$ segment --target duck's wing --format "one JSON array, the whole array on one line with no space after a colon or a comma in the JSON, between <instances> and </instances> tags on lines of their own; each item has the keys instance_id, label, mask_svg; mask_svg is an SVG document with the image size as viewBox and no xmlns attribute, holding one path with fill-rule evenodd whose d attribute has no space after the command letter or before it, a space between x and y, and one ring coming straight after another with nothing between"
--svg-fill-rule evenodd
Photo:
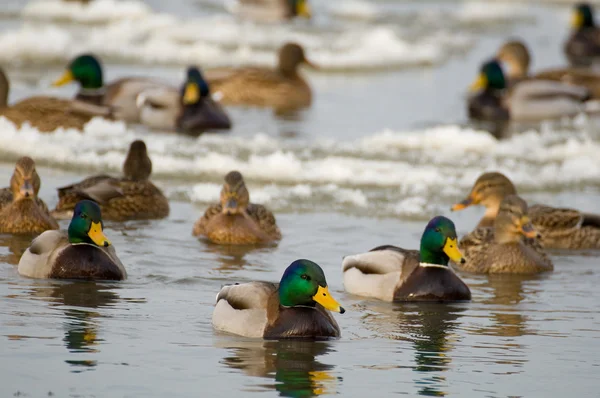
<instances>
[{"instance_id":1,"label":"duck's wing","mask_svg":"<svg viewBox=\"0 0 600 398\"><path fill-rule=\"evenodd\" d=\"M88 187L75 189L75 192L83 199L89 199L94 201L100 204L104 204L115 198L124 196L123 191L119 185L109 180L102 180L96 184Z\"/></svg>"},{"instance_id":2,"label":"duck's wing","mask_svg":"<svg viewBox=\"0 0 600 398\"><path fill-rule=\"evenodd\" d=\"M209 206L201 218L196 221L193 228L193 236L197 236L206 234L206 226L210 221L215 216L222 213L222 208L221 204L214 204Z\"/></svg>"},{"instance_id":3,"label":"duck's wing","mask_svg":"<svg viewBox=\"0 0 600 398\"><path fill-rule=\"evenodd\" d=\"M157 109L179 109L180 95L177 89L173 87L152 87L141 91L136 98L136 103L139 108L146 106Z\"/></svg>"},{"instance_id":4,"label":"duck's wing","mask_svg":"<svg viewBox=\"0 0 600 398\"><path fill-rule=\"evenodd\" d=\"M540 231L543 235L545 231L552 230L569 230L581 227L584 221L584 214L574 209L558 208L542 205L534 205L529 207L528 213L531 218L532 222ZM590 222L592 222L593 218L589 217Z\"/></svg>"},{"instance_id":5,"label":"duck's wing","mask_svg":"<svg viewBox=\"0 0 600 398\"><path fill-rule=\"evenodd\" d=\"M256 204L250 204L247 209L247 213L259 226L261 230L265 233L272 239L277 240L281 239L281 233L277 225L275 217L272 212L268 210L265 206Z\"/></svg>"},{"instance_id":6,"label":"duck's wing","mask_svg":"<svg viewBox=\"0 0 600 398\"><path fill-rule=\"evenodd\" d=\"M0 189L0 209L9 204L12 203L13 197L10 187L6 187L8 188L4 188Z\"/></svg>"},{"instance_id":7,"label":"duck's wing","mask_svg":"<svg viewBox=\"0 0 600 398\"><path fill-rule=\"evenodd\" d=\"M93 186L105 180L115 180L114 178L108 175L103 174L89 177L77 183L57 188L59 198L75 190L86 188Z\"/></svg>"},{"instance_id":8,"label":"duck's wing","mask_svg":"<svg viewBox=\"0 0 600 398\"><path fill-rule=\"evenodd\" d=\"M34 278L47 278L52 270L53 254L63 246L68 245L68 237L65 231L50 230L44 232L32 241L31 245L22 256L19 262L18 269L19 274Z\"/></svg>"},{"instance_id":9,"label":"duck's wing","mask_svg":"<svg viewBox=\"0 0 600 398\"><path fill-rule=\"evenodd\" d=\"M217 295L216 300L217 304L221 300L226 300L233 308L238 310L255 309L264 309L266 310L269 297L277 290L278 285L270 282L253 281L247 283L227 285L223 286Z\"/></svg>"}]
</instances>

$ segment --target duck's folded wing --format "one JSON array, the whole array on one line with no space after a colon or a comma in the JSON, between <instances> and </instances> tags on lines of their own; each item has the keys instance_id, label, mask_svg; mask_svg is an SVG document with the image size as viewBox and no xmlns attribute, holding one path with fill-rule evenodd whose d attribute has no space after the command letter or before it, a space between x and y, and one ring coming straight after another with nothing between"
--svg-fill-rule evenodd
<instances>
[{"instance_id":1,"label":"duck's folded wing","mask_svg":"<svg viewBox=\"0 0 600 398\"><path fill-rule=\"evenodd\" d=\"M43 233L33 240L32 244L24 253L19 261L18 270L19 274L30 277L39 278L47 278L50 273L52 266L51 261L51 257L59 247L68 244L68 237L65 231L50 230Z\"/></svg>"},{"instance_id":2,"label":"duck's folded wing","mask_svg":"<svg viewBox=\"0 0 600 398\"><path fill-rule=\"evenodd\" d=\"M261 205L254 204L250 204L247 208L247 213L260 227L261 231L265 232L270 238L275 239L280 239L281 235L280 231L277 225L275 217L272 212L268 210L265 206Z\"/></svg>"},{"instance_id":3,"label":"duck's folded wing","mask_svg":"<svg viewBox=\"0 0 600 398\"><path fill-rule=\"evenodd\" d=\"M114 178L108 175L98 175L89 177L79 182L70 185L57 188L59 198L63 197L64 195L73 191L73 190L80 189L93 186L100 182L104 180L109 180Z\"/></svg>"},{"instance_id":4,"label":"duck's folded wing","mask_svg":"<svg viewBox=\"0 0 600 398\"><path fill-rule=\"evenodd\" d=\"M148 106L158 109L174 109L179 107L180 99L180 94L175 88L169 87L154 87L141 91L137 96L136 101L137 107Z\"/></svg>"},{"instance_id":5,"label":"duck's folded wing","mask_svg":"<svg viewBox=\"0 0 600 398\"><path fill-rule=\"evenodd\" d=\"M515 98L532 99L547 99L559 97L568 97L574 100L582 101L588 99L590 94L588 89L584 87L548 80L526 80L514 86L511 92L511 97Z\"/></svg>"},{"instance_id":6,"label":"duck's folded wing","mask_svg":"<svg viewBox=\"0 0 600 398\"><path fill-rule=\"evenodd\" d=\"M124 196L122 189L111 180L103 180L96 184L89 187L82 188L78 188L74 190L77 194L83 198L92 200L100 204L104 204L111 200L115 198Z\"/></svg>"},{"instance_id":7,"label":"duck's folded wing","mask_svg":"<svg viewBox=\"0 0 600 398\"><path fill-rule=\"evenodd\" d=\"M541 230L540 232L543 234L543 230L547 229L554 230L564 230L568 229L579 228L584 221L584 215L580 212L574 209L556 208L540 205L529 206L529 215L534 225Z\"/></svg>"},{"instance_id":8,"label":"duck's folded wing","mask_svg":"<svg viewBox=\"0 0 600 398\"><path fill-rule=\"evenodd\" d=\"M217 303L221 300L226 300L232 308L237 310L258 309L266 309L269 297L277 290L278 285L273 283L253 281L251 282L241 284L227 285L223 286L216 298Z\"/></svg>"},{"instance_id":9,"label":"duck's folded wing","mask_svg":"<svg viewBox=\"0 0 600 398\"><path fill-rule=\"evenodd\" d=\"M345 256L342 263L342 271L345 272L352 268L356 268L364 274L385 274L395 272L402 272L404 268L407 264L412 264L416 267L419 262L419 252L414 250L407 250L395 246L388 245L377 247L368 252L353 255Z\"/></svg>"},{"instance_id":10,"label":"duck's folded wing","mask_svg":"<svg viewBox=\"0 0 600 398\"><path fill-rule=\"evenodd\" d=\"M471 247L481 246L490 242L494 240L494 232L493 228L489 227L480 227L469 233L463 237L459 243L459 249L466 250Z\"/></svg>"}]
</instances>

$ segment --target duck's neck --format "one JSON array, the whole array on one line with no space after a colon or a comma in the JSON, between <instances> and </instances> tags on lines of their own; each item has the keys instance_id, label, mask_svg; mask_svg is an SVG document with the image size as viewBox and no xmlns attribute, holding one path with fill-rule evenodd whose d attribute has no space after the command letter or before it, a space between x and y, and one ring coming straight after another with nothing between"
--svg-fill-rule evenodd
<instances>
[{"instance_id":1,"label":"duck's neck","mask_svg":"<svg viewBox=\"0 0 600 398\"><path fill-rule=\"evenodd\" d=\"M436 251L432 251L427 249L421 248L420 253L420 264L427 266L428 265L436 265L442 267L447 266L449 258L442 250Z\"/></svg>"},{"instance_id":2,"label":"duck's neck","mask_svg":"<svg viewBox=\"0 0 600 398\"><path fill-rule=\"evenodd\" d=\"M90 104L97 105L103 105L104 103L105 87L95 88L84 88L82 87L76 95L76 99Z\"/></svg>"},{"instance_id":3,"label":"duck's neck","mask_svg":"<svg viewBox=\"0 0 600 398\"><path fill-rule=\"evenodd\" d=\"M478 225L478 227L492 227L493 225L499 210L499 204L496 205L486 206L486 211L483 217Z\"/></svg>"}]
</instances>

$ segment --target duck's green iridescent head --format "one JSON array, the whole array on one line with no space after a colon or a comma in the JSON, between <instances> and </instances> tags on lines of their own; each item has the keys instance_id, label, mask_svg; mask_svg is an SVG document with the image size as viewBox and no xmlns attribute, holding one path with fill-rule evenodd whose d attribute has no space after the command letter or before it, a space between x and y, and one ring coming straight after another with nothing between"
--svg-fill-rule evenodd
<instances>
[{"instance_id":1,"label":"duck's green iridescent head","mask_svg":"<svg viewBox=\"0 0 600 398\"><path fill-rule=\"evenodd\" d=\"M67 69L62 76L53 83L54 86L61 86L76 80L84 89L98 89L103 87L103 78L102 67L98 59L94 56L90 54L85 54L79 56L72 60Z\"/></svg>"},{"instance_id":2,"label":"duck's green iridescent head","mask_svg":"<svg viewBox=\"0 0 600 398\"><path fill-rule=\"evenodd\" d=\"M324 273L319 265L309 260L301 259L293 262L285 271L281 279L279 289L279 297L281 305L286 307L303 306L313 307L318 303L326 309L337 312L344 313L344 308L330 295Z\"/></svg>"},{"instance_id":3,"label":"duck's green iridescent head","mask_svg":"<svg viewBox=\"0 0 600 398\"><path fill-rule=\"evenodd\" d=\"M571 22L572 27L576 29L587 28L595 26L592 7L587 3L580 3L575 6L573 10Z\"/></svg>"},{"instance_id":4,"label":"duck's green iridescent head","mask_svg":"<svg viewBox=\"0 0 600 398\"><path fill-rule=\"evenodd\" d=\"M426 227L421 239L420 254L420 262L424 263L442 265L447 266L449 259L456 263L464 263L465 261L461 253L458 248L457 236L454 223L446 217L440 216L432 218Z\"/></svg>"},{"instance_id":5,"label":"duck's green iridescent head","mask_svg":"<svg viewBox=\"0 0 600 398\"><path fill-rule=\"evenodd\" d=\"M480 72L477 78L473 83L470 88L471 91L480 91L490 89L501 90L506 88L506 81L504 72L500 63L495 59L494 59L483 64L480 69Z\"/></svg>"},{"instance_id":6,"label":"duck's green iridescent head","mask_svg":"<svg viewBox=\"0 0 600 398\"><path fill-rule=\"evenodd\" d=\"M111 243L103 232L103 222L101 218L101 211L99 207L95 202L88 200L81 200L75 207L73 216L68 229L69 243L86 243L96 245L102 247L108 247Z\"/></svg>"},{"instance_id":7,"label":"duck's green iridescent head","mask_svg":"<svg viewBox=\"0 0 600 398\"><path fill-rule=\"evenodd\" d=\"M209 85L203 77L199 69L195 67L188 67L186 80L181 89L182 102L186 105L192 105L198 103L201 99L209 96L210 92Z\"/></svg>"},{"instance_id":8,"label":"duck's green iridescent head","mask_svg":"<svg viewBox=\"0 0 600 398\"><path fill-rule=\"evenodd\" d=\"M312 11L308 0L288 0L289 7L293 16L297 16L305 18L310 19L312 15Z\"/></svg>"}]
</instances>

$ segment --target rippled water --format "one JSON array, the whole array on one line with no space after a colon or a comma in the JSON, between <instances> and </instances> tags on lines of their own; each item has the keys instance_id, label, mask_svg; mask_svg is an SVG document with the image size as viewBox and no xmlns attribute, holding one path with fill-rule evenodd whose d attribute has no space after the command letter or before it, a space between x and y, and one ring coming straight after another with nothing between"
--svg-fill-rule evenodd
<instances>
[{"instance_id":1,"label":"rippled water","mask_svg":"<svg viewBox=\"0 0 600 398\"><path fill-rule=\"evenodd\" d=\"M554 256L554 273L530 277L461 275L472 289L473 302L457 304L387 304L344 294L340 269L342 256L388 243L415 249L426 219L437 213L452 217L460 233L469 232L481 215L481 208L450 214L449 205L463 196L480 172L495 169L508 173L527 200L600 212L600 131L596 121L583 118L524 129L525 133L499 139L465 122L464 93L481 59L491 55L505 36L521 35L529 40L536 67L563 64L559 45L565 36L568 7L495 2L314 1L315 21L269 27L238 21L226 14L222 1L124 2L97 0L97 9L84 14L48 1L41 3L2 2L0 25L0 59L12 78L11 101L35 94L72 95L74 88L52 89L47 87L70 56L85 48L104 56L107 77L148 73L177 83L187 62L199 62L204 66L245 63L268 64L274 60L274 51L282 40L299 40L323 70L307 72L316 94L314 107L291 118L278 119L269 111L233 109L233 133L191 139L97 120L87 126L85 134L69 131L43 135L26 126L19 130L0 119L0 179L7 185L16 158L27 153L35 158L42 178L41 196L51 207L57 202L55 188L99 171L118 173L130 141L145 138L154 164L155 181L171 199L172 213L166 221L107 223L107 232L130 276L124 283L77 283L19 278L15 265L30 239L0 235L0 353L0 396L147 397L182 396L310 396L326 394L390 396L394 394L474 397L595 396L600 354L596 343L600 336L598 259L593 251ZM284 268L297 258L310 258L323 266L333 293L348 311L337 317L343 338L332 342L262 342L215 333L209 323L216 293L224 282L279 279ZM236 167L246 175L252 199L273 208L284 237L278 247L250 249L225 248L198 241L191 236L192 224L217 197L223 174Z\"/></svg>"}]
</instances>

